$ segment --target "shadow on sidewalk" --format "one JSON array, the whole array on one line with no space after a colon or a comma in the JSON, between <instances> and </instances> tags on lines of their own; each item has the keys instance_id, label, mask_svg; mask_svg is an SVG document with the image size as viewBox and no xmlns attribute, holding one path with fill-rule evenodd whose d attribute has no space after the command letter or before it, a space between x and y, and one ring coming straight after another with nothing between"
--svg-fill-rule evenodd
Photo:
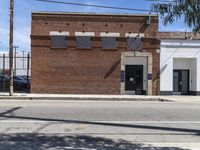
<instances>
[{"instance_id":1,"label":"shadow on sidewalk","mask_svg":"<svg viewBox=\"0 0 200 150\"><path fill-rule=\"evenodd\" d=\"M114 141L110 139L106 138L99 137L85 136L78 135L74 136L70 136L53 134L45 135L47 134L4 134L0 135L0 150L48 150L52 149L61 150L65 149L86 150L187 150L185 149L173 147L155 147L148 145L140 144L136 144L123 140Z\"/></svg>"}]
</instances>

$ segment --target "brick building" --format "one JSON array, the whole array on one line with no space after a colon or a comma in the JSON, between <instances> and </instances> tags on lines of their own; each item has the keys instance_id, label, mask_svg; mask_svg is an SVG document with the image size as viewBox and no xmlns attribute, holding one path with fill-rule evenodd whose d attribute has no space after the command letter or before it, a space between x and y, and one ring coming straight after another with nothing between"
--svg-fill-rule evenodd
<instances>
[{"instance_id":1,"label":"brick building","mask_svg":"<svg viewBox=\"0 0 200 150\"><path fill-rule=\"evenodd\" d=\"M158 16L154 15L124 14L82 14L78 13L38 12L34 12L32 15L32 20L31 43L32 66L31 93L56 93L79 94L138 94L157 95L159 91L159 78L160 56L159 52L160 42L157 38L158 24Z\"/></svg>"}]
</instances>

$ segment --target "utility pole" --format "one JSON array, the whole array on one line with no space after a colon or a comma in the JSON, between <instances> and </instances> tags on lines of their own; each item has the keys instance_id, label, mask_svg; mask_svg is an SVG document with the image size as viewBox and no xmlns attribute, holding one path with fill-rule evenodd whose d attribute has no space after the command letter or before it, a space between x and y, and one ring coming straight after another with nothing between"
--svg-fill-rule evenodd
<instances>
[{"instance_id":1,"label":"utility pole","mask_svg":"<svg viewBox=\"0 0 200 150\"><path fill-rule=\"evenodd\" d=\"M10 86L9 95L12 96L13 96L13 30L14 14L14 0L10 0L10 32L9 47L9 62L10 78Z\"/></svg>"}]
</instances>

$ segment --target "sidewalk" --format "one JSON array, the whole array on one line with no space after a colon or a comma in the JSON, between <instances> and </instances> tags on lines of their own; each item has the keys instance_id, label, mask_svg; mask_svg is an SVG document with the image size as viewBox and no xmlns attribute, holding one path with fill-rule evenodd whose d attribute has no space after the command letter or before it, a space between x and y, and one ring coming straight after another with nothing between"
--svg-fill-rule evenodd
<instances>
[{"instance_id":1,"label":"sidewalk","mask_svg":"<svg viewBox=\"0 0 200 150\"><path fill-rule=\"evenodd\" d=\"M136 95L95 95L77 94L42 94L18 93L14 93L14 96L9 96L9 94L7 93L0 93L0 100L83 100L108 101L158 101L185 102L200 102L200 96L154 96Z\"/></svg>"}]
</instances>

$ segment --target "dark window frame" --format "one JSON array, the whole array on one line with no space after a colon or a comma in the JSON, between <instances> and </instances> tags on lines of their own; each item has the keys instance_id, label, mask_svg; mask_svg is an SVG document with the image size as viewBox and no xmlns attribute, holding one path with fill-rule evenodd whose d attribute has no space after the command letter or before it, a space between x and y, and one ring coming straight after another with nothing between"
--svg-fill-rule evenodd
<instances>
[{"instance_id":1,"label":"dark window frame","mask_svg":"<svg viewBox=\"0 0 200 150\"><path fill-rule=\"evenodd\" d=\"M93 47L93 36L89 36L79 35L81 36L76 36L76 48L79 49L92 49ZM82 46L79 44L84 44ZM82 40L82 42L80 41L78 40Z\"/></svg>"},{"instance_id":2,"label":"dark window frame","mask_svg":"<svg viewBox=\"0 0 200 150\"><path fill-rule=\"evenodd\" d=\"M68 42L69 44L68 36L66 35L51 35L51 48L54 49L64 49L68 48ZM60 40L62 41L59 41ZM59 42L61 43L58 43Z\"/></svg>"},{"instance_id":3,"label":"dark window frame","mask_svg":"<svg viewBox=\"0 0 200 150\"><path fill-rule=\"evenodd\" d=\"M109 36L102 36L101 39L101 45L102 49L109 49L107 50L112 49L110 50L114 49L118 49L119 45L119 39L118 41L119 37ZM108 39L113 39L116 41L112 41L110 42L115 42L114 46L115 45L116 46L111 47L113 46L106 46L108 43L109 42L105 40L110 40ZM104 43L105 42L107 43Z\"/></svg>"},{"instance_id":4,"label":"dark window frame","mask_svg":"<svg viewBox=\"0 0 200 150\"><path fill-rule=\"evenodd\" d=\"M126 46L128 50L142 50L143 43L142 42L142 37L127 37L127 41L126 39L127 43L127 46ZM139 45L138 43L139 41Z\"/></svg>"}]
</instances>

